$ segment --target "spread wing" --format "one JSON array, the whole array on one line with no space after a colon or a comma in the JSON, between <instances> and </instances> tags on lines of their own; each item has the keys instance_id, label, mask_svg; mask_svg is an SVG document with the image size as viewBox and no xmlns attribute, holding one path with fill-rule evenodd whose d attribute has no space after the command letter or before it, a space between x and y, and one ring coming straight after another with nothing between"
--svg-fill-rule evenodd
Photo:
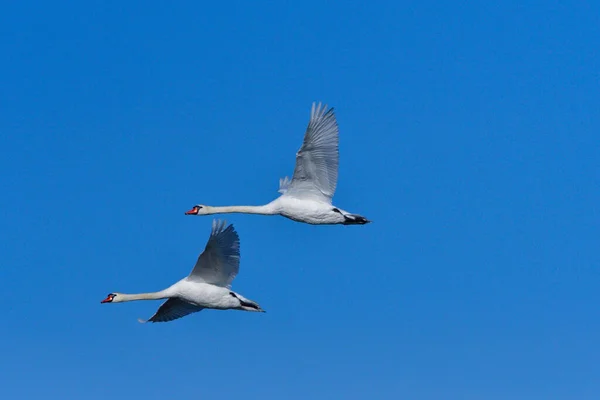
<instances>
[{"instance_id":1,"label":"spread wing","mask_svg":"<svg viewBox=\"0 0 600 400\"><path fill-rule=\"evenodd\" d=\"M330 203L335 191L337 183L339 160L339 136L338 127L333 108L327 109L327 105L317 105L313 103L311 111L311 117L305 134L303 143L296 155L296 164L293 177L290 182L287 177L281 180L279 192L287 196L305 199L310 198Z\"/></svg>"},{"instance_id":2,"label":"spread wing","mask_svg":"<svg viewBox=\"0 0 600 400\"><path fill-rule=\"evenodd\" d=\"M149 319L147 321L139 320L141 322L166 322L174 320L204 309L203 307L197 306L177 298L170 298L160 306L156 313Z\"/></svg>"},{"instance_id":3,"label":"spread wing","mask_svg":"<svg viewBox=\"0 0 600 400\"><path fill-rule=\"evenodd\" d=\"M239 270L240 254L240 239L232 224L226 227L226 221L214 220L211 235L204 251L199 257L195 266L187 279L197 282L203 282L225 287L229 287Z\"/></svg>"}]
</instances>

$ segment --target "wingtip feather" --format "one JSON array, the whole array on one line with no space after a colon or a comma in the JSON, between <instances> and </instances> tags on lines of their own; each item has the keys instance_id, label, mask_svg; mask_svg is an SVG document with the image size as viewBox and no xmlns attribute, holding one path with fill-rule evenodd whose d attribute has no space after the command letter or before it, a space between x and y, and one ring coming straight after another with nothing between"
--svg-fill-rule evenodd
<instances>
[{"instance_id":1,"label":"wingtip feather","mask_svg":"<svg viewBox=\"0 0 600 400\"><path fill-rule=\"evenodd\" d=\"M212 227L211 236L215 236L220 234L221 233L230 229L234 231L235 231L233 224L231 224L227 225L227 220L214 219L213 222Z\"/></svg>"},{"instance_id":2,"label":"wingtip feather","mask_svg":"<svg viewBox=\"0 0 600 400\"><path fill-rule=\"evenodd\" d=\"M288 189L290 185L291 181L287 175L285 178L281 178L279 181L279 187L278 192L282 194L284 194Z\"/></svg>"},{"instance_id":3,"label":"wingtip feather","mask_svg":"<svg viewBox=\"0 0 600 400\"><path fill-rule=\"evenodd\" d=\"M334 107L332 107L328 108L328 104L327 104L320 102L314 102L312 103L311 114L311 121L324 118L325 117L330 114L334 114Z\"/></svg>"}]
</instances>

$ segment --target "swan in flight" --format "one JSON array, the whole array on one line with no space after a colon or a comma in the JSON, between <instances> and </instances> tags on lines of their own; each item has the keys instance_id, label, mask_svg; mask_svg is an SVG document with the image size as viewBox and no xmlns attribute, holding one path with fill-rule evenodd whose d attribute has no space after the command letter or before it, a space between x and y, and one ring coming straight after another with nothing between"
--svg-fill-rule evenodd
<instances>
[{"instance_id":1,"label":"swan in flight","mask_svg":"<svg viewBox=\"0 0 600 400\"><path fill-rule=\"evenodd\" d=\"M303 143L296 155L296 163L294 173L291 180L286 177L280 180L279 191L282 195L266 205L258 206L238 206L216 207L197 204L184 214L189 215L206 215L224 213L240 213L270 215L281 215L295 221L313 224L342 224L346 225L365 224L371 222L362 216L350 213L332 205L332 200L337 184L339 157L338 146L338 127L333 109L313 103L311 111L311 117L305 134Z\"/></svg>"},{"instance_id":2,"label":"swan in flight","mask_svg":"<svg viewBox=\"0 0 600 400\"><path fill-rule=\"evenodd\" d=\"M208 308L224 310L231 309L258 312L264 312L258 304L231 290L230 285L239 271L240 251L240 244L239 237L232 224L226 227L226 222L215 220L212 227L212 231L204 252L199 257L190 275L169 287L157 292L137 294L110 293L101 303L116 303L137 300L144 300L167 299L148 321L152 322L164 322L171 321L202 310ZM138 320L143 323L147 321Z\"/></svg>"}]
</instances>

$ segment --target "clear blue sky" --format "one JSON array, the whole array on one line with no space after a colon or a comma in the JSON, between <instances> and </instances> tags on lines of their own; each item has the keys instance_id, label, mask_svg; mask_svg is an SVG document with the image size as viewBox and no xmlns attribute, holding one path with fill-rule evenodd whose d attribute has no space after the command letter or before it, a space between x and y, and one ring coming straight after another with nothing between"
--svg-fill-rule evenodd
<instances>
[{"instance_id":1,"label":"clear blue sky","mask_svg":"<svg viewBox=\"0 0 600 400\"><path fill-rule=\"evenodd\" d=\"M3 315L0 324L0 398L112 399L256 398L261 399L600 399L599 291L600 7L597 2L504 2L486 6L424 1L342 2L188 2L22 2L5 3L0 14L0 256ZM209 310L168 324L140 325L136 318L151 316L160 302L99 305L107 293L159 290L189 273L208 236L212 219L183 216L194 203L217 205L266 203L277 196L278 178L291 174L314 99L335 106L340 127L340 169L336 205L374 220L371 225L313 227L277 217L231 215L242 241L242 265L233 289L262 304L267 314Z\"/></svg>"}]
</instances>

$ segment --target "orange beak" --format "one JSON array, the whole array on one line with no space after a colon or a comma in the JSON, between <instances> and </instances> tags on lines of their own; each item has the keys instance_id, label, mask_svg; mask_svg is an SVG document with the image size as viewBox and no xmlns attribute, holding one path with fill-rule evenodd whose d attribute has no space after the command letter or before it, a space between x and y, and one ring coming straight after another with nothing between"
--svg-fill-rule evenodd
<instances>
[{"instance_id":1,"label":"orange beak","mask_svg":"<svg viewBox=\"0 0 600 400\"><path fill-rule=\"evenodd\" d=\"M107 303L112 301L112 296L108 296L107 298L101 301L101 303Z\"/></svg>"},{"instance_id":2,"label":"orange beak","mask_svg":"<svg viewBox=\"0 0 600 400\"><path fill-rule=\"evenodd\" d=\"M197 215L198 211L199 210L197 206L194 206L192 209L186 212L185 211L185 215Z\"/></svg>"}]
</instances>

